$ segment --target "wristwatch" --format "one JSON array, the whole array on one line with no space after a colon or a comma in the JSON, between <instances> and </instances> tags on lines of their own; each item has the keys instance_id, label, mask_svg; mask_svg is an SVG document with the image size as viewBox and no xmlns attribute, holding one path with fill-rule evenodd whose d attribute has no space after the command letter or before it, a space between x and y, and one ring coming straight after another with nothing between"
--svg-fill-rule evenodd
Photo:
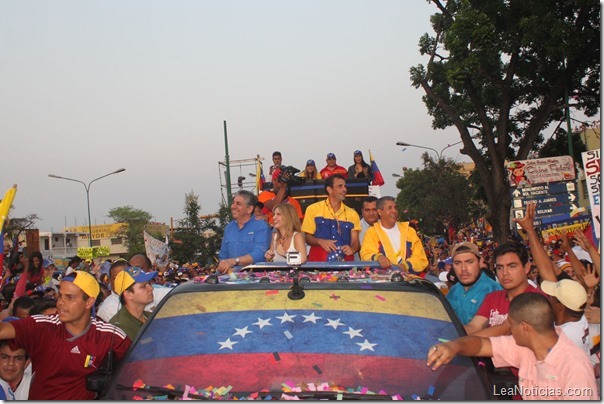
<instances>
[{"instance_id":1,"label":"wristwatch","mask_svg":"<svg viewBox=\"0 0 604 404\"><path fill-rule=\"evenodd\" d=\"M239 265L240 261L240 259L241 258L237 257L235 259L235 265Z\"/></svg>"}]
</instances>

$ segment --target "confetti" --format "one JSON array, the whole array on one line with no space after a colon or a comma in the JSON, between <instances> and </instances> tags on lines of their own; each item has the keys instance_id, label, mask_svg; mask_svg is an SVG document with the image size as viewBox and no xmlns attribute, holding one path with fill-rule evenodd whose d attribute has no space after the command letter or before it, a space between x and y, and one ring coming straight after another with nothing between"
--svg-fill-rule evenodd
<instances>
[{"instance_id":1,"label":"confetti","mask_svg":"<svg viewBox=\"0 0 604 404\"><path fill-rule=\"evenodd\" d=\"M292 339L293 337L293 336L290 332L286 330L285 332L284 330L284 334L288 339Z\"/></svg>"},{"instance_id":2,"label":"confetti","mask_svg":"<svg viewBox=\"0 0 604 404\"><path fill-rule=\"evenodd\" d=\"M283 400L302 400L296 395L288 395L283 393L280 399Z\"/></svg>"},{"instance_id":3,"label":"confetti","mask_svg":"<svg viewBox=\"0 0 604 404\"><path fill-rule=\"evenodd\" d=\"M428 389L427 395L428 394L429 396L433 396L435 391L435 387L432 385L430 385Z\"/></svg>"},{"instance_id":4,"label":"confetti","mask_svg":"<svg viewBox=\"0 0 604 404\"><path fill-rule=\"evenodd\" d=\"M265 292L266 295L270 295L277 294L280 292L277 290L269 290Z\"/></svg>"},{"instance_id":5,"label":"confetti","mask_svg":"<svg viewBox=\"0 0 604 404\"><path fill-rule=\"evenodd\" d=\"M438 339L441 343L445 343L450 341L447 339L442 338L438 338Z\"/></svg>"},{"instance_id":6,"label":"confetti","mask_svg":"<svg viewBox=\"0 0 604 404\"><path fill-rule=\"evenodd\" d=\"M387 299L385 298L384 297L380 295L376 295L375 297L380 300L383 301L384 301Z\"/></svg>"},{"instance_id":7,"label":"confetti","mask_svg":"<svg viewBox=\"0 0 604 404\"><path fill-rule=\"evenodd\" d=\"M313 368L318 374L322 374L323 372L319 367L318 365L314 365ZM326 384L325 382L324 384Z\"/></svg>"},{"instance_id":8,"label":"confetti","mask_svg":"<svg viewBox=\"0 0 604 404\"><path fill-rule=\"evenodd\" d=\"M337 395L337 399L338 401L342 401L343 397L342 393L338 393Z\"/></svg>"},{"instance_id":9,"label":"confetti","mask_svg":"<svg viewBox=\"0 0 604 404\"><path fill-rule=\"evenodd\" d=\"M331 293L333 294L329 297L332 299L334 299L334 301L336 301L341 297L334 294L336 293Z\"/></svg>"},{"instance_id":10,"label":"confetti","mask_svg":"<svg viewBox=\"0 0 604 404\"><path fill-rule=\"evenodd\" d=\"M280 357L278 352L273 352L273 356L275 360L276 361L280 361Z\"/></svg>"},{"instance_id":11,"label":"confetti","mask_svg":"<svg viewBox=\"0 0 604 404\"><path fill-rule=\"evenodd\" d=\"M315 384L313 383L307 383L308 389L311 391L315 391L317 390Z\"/></svg>"},{"instance_id":12,"label":"confetti","mask_svg":"<svg viewBox=\"0 0 604 404\"><path fill-rule=\"evenodd\" d=\"M153 338L151 337L150 337L140 340L140 344L147 344L153 341Z\"/></svg>"},{"instance_id":13,"label":"confetti","mask_svg":"<svg viewBox=\"0 0 604 404\"><path fill-rule=\"evenodd\" d=\"M194 306L196 307L194 308L196 308L201 312L206 312L206 311L205 307L198 304Z\"/></svg>"},{"instance_id":14,"label":"confetti","mask_svg":"<svg viewBox=\"0 0 604 404\"><path fill-rule=\"evenodd\" d=\"M404 399L398 394L395 395L391 397L393 398L391 399L395 400L400 401Z\"/></svg>"},{"instance_id":15,"label":"confetti","mask_svg":"<svg viewBox=\"0 0 604 404\"><path fill-rule=\"evenodd\" d=\"M272 400L272 396L270 394L266 394L268 395L263 399L267 401L268 401Z\"/></svg>"},{"instance_id":16,"label":"confetti","mask_svg":"<svg viewBox=\"0 0 604 404\"><path fill-rule=\"evenodd\" d=\"M411 397L413 400L420 400L420 397L418 395L414 394L412 394Z\"/></svg>"},{"instance_id":17,"label":"confetti","mask_svg":"<svg viewBox=\"0 0 604 404\"><path fill-rule=\"evenodd\" d=\"M314 306L319 307L319 308L323 306L322 304L318 303L312 303Z\"/></svg>"},{"instance_id":18,"label":"confetti","mask_svg":"<svg viewBox=\"0 0 604 404\"><path fill-rule=\"evenodd\" d=\"M144 388L145 386L144 382L140 379L134 380L133 387L135 390L139 388Z\"/></svg>"}]
</instances>

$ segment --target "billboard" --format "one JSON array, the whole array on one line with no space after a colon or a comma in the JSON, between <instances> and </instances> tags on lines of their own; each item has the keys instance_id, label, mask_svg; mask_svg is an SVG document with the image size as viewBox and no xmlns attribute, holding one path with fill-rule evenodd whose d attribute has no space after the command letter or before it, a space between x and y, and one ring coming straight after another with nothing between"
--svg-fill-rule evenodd
<instances>
[{"instance_id":1,"label":"billboard","mask_svg":"<svg viewBox=\"0 0 604 404\"><path fill-rule=\"evenodd\" d=\"M518 160L508 163L507 167L509 174L509 181L511 186L516 187L523 187L538 184L562 181L574 180L576 176L573 160L570 156L559 156L545 158L525 160Z\"/></svg>"},{"instance_id":2,"label":"billboard","mask_svg":"<svg viewBox=\"0 0 604 404\"><path fill-rule=\"evenodd\" d=\"M600 150L596 149L582 153L583 166L585 171L586 182L591 209L594 228L594 232L599 239L600 235L600 190L601 186L600 163Z\"/></svg>"}]
</instances>

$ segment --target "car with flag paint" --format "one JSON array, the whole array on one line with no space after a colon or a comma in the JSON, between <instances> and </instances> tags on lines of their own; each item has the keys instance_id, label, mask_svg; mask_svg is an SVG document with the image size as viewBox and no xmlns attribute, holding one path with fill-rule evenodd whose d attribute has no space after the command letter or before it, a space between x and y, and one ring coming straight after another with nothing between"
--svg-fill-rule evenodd
<instances>
[{"instance_id":1,"label":"car with flag paint","mask_svg":"<svg viewBox=\"0 0 604 404\"><path fill-rule=\"evenodd\" d=\"M463 328L445 298L433 284L420 278L410 278L398 272L376 268L375 263L359 262L320 263L308 262L295 268L278 262L254 265L232 274L200 278L178 286L164 299L140 332L104 390L100 398L115 400L150 399L276 399L406 399L477 400L493 399L493 395L487 371L477 358L458 357L435 372L426 366L426 353L431 345L463 335Z\"/></svg>"}]
</instances>

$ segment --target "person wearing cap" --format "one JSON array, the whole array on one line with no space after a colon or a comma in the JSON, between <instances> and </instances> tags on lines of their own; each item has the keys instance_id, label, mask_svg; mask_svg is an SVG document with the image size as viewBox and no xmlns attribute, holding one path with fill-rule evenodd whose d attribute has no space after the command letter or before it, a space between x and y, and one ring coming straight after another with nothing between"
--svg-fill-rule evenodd
<instances>
[{"instance_id":1,"label":"person wearing cap","mask_svg":"<svg viewBox=\"0 0 604 404\"><path fill-rule=\"evenodd\" d=\"M317 170L316 165L314 160L310 159L306 161L305 170L299 174L300 177L305 179L308 183L308 181L321 180L322 178L318 171Z\"/></svg>"},{"instance_id":2,"label":"person wearing cap","mask_svg":"<svg viewBox=\"0 0 604 404\"><path fill-rule=\"evenodd\" d=\"M414 275L425 274L428 264L428 260L422 243L416 231L406 222L399 222L395 199L391 196L385 196L378 199L377 204L377 212L380 219L371 227L366 232L361 248L360 255L363 261L377 261L383 269L391 267Z\"/></svg>"},{"instance_id":3,"label":"person wearing cap","mask_svg":"<svg viewBox=\"0 0 604 404\"><path fill-rule=\"evenodd\" d=\"M157 272L144 272L140 267L129 267L119 273L116 277L114 284L114 290L119 296L120 302L122 306L114 316L109 321L109 323L117 326L123 330L132 341L151 313L150 311L145 311L145 306L153 302L153 287L149 282L157 276Z\"/></svg>"},{"instance_id":4,"label":"person wearing cap","mask_svg":"<svg viewBox=\"0 0 604 404\"><path fill-rule=\"evenodd\" d=\"M365 179L370 183L373 179L373 171L370 165L364 161L363 155L360 150L355 150L353 156L354 164L348 168L348 178Z\"/></svg>"},{"instance_id":5,"label":"person wearing cap","mask_svg":"<svg viewBox=\"0 0 604 404\"><path fill-rule=\"evenodd\" d=\"M328 153L326 157L326 161L327 165L322 169L320 171L321 178L325 180L326 179L335 174L340 174L345 180L348 176L348 170L345 168L336 164L336 157L334 153Z\"/></svg>"},{"instance_id":6,"label":"person wearing cap","mask_svg":"<svg viewBox=\"0 0 604 404\"><path fill-rule=\"evenodd\" d=\"M119 328L98 320L91 316L95 302L100 290L97 280L87 272L75 271L62 279L57 304L58 314L51 316L32 316L12 322L0 323L0 339L13 339L16 347L25 349L30 355L35 375L29 393L29 400L87 400L95 398L95 393L86 389L86 377L98 370L109 351L114 351L118 360L122 358L129 347L131 342L127 335Z\"/></svg>"},{"instance_id":7,"label":"person wearing cap","mask_svg":"<svg viewBox=\"0 0 604 404\"><path fill-rule=\"evenodd\" d=\"M468 335L483 331L487 328L498 326L486 334L481 333L482 336L504 335L509 333L509 324L507 320L510 304L518 295L525 293L543 293L540 289L532 287L528 282L528 275L531 266L528 251L523 244L516 242L507 242L498 246L493 253L497 278L503 289L488 293L471 321L464 326Z\"/></svg>"},{"instance_id":8,"label":"person wearing cap","mask_svg":"<svg viewBox=\"0 0 604 404\"><path fill-rule=\"evenodd\" d=\"M48 259L45 259L42 266L43 268L42 284L45 288L49 287L53 289L58 292L59 281L53 278L54 271L57 269L53 261Z\"/></svg>"},{"instance_id":9,"label":"person wearing cap","mask_svg":"<svg viewBox=\"0 0 604 404\"><path fill-rule=\"evenodd\" d=\"M564 279L557 282L545 281L541 282L541 288L548 296L554 312L555 322L564 332L569 339L590 357L589 340L589 324L584 314L584 310L587 302L587 294L583 286L574 280Z\"/></svg>"},{"instance_id":10,"label":"person wearing cap","mask_svg":"<svg viewBox=\"0 0 604 404\"><path fill-rule=\"evenodd\" d=\"M447 298L462 324L466 324L471 321L488 293L502 289L501 285L482 272L480 265L480 251L476 244L469 242L463 242L455 245L452 250L452 261L453 269L458 280L449 290Z\"/></svg>"},{"instance_id":11,"label":"person wearing cap","mask_svg":"<svg viewBox=\"0 0 604 404\"><path fill-rule=\"evenodd\" d=\"M467 334L479 333L483 336L491 336L509 334L509 323L506 321L511 301L519 295L525 293L537 293L544 294L542 290L531 286L528 281L528 274L531 269L528 251L524 244L515 242L507 242L497 247L493 252L493 257L497 278L503 289L488 294L474 317L465 327ZM534 228L534 224L536 204L530 202L526 207L524 217L513 221L527 232L530 250L535 264L539 270L539 274L543 280L557 281L553 265L541 243Z\"/></svg>"},{"instance_id":12,"label":"person wearing cap","mask_svg":"<svg viewBox=\"0 0 604 404\"><path fill-rule=\"evenodd\" d=\"M301 229L305 234L305 241L310 247L307 261L352 261L355 253L359 250L359 233L361 229L359 215L355 210L345 205L346 193L346 182L343 176L339 174L335 174L326 178L324 186L327 196L326 200L313 203L307 207Z\"/></svg>"},{"instance_id":13,"label":"person wearing cap","mask_svg":"<svg viewBox=\"0 0 604 404\"><path fill-rule=\"evenodd\" d=\"M288 203L294 207L300 220L304 219L302 209L299 203L296 199L289 196L289 188L286 182L287 178L283 177L281 168L277 168L272 175L272 180L273 190L263 190L258 196L258 202L264 203L262 213L266 215L268 224L272 226L273 224L273 208L281 203Z\"/></svg>"},{"instance_id":14,"label":"person wearing cap","mask_svg":"<svg viewBox=\"0 0 604 404\"><path fill-rule=\"evenodd\" d=\"M111 264L110 269L110 285L112 292L109 296L105 298L99 307L97 314L98 317L107 322L116 314L119 309L119 296L115 291L115 281L119 273L129 266L137 266L141 268L146 272L150 272L151 268L150 260L148 258L145 254L135 254L129 261L119 260ZM171 288L161 285L156 286L153 287L154 300L145 307L146 311L152 311L171 290Z\"/></svg>"},{"instance_id":15,"label":"person wearing cap","mask_svg":"<svg viewBox=\"0 0 604 404\"><path fill-rule=\"evenodd\" d=\"M255 220L252 215L257 201L256 195L246 190L240 190L233 197L231 205L231 212L233 219L225 228L219 253L219 262L217 268L217 272L222 273L232 272L234 268L264 261L264 255L270 244L270 239L271 235L270 228L266 222L261 220Z\"/></svg>"},{"instance_id":16,"label":"person wearing cap","mask_svg":"<svg viewBox=\"0 0 604 404\"><path fill-rule=\"evenodd\" d=\"M534 293L519 294L511 303L509 310L509 320L512 336L489 337L466 336L430 347L427 356L427 366L435 370L448 363L457 355L477 357L492 357L494 367L513 367L519 370L518 390L511 389L510 395L520 393L523 399L544 400L562 399L573 400L598 400L599 396L593 370L589 359L576 345L572 343L560 328L555 326L552 306L545 296ZM497 395L507 391L503 388Z\"/></svg>"}]
</instances>

